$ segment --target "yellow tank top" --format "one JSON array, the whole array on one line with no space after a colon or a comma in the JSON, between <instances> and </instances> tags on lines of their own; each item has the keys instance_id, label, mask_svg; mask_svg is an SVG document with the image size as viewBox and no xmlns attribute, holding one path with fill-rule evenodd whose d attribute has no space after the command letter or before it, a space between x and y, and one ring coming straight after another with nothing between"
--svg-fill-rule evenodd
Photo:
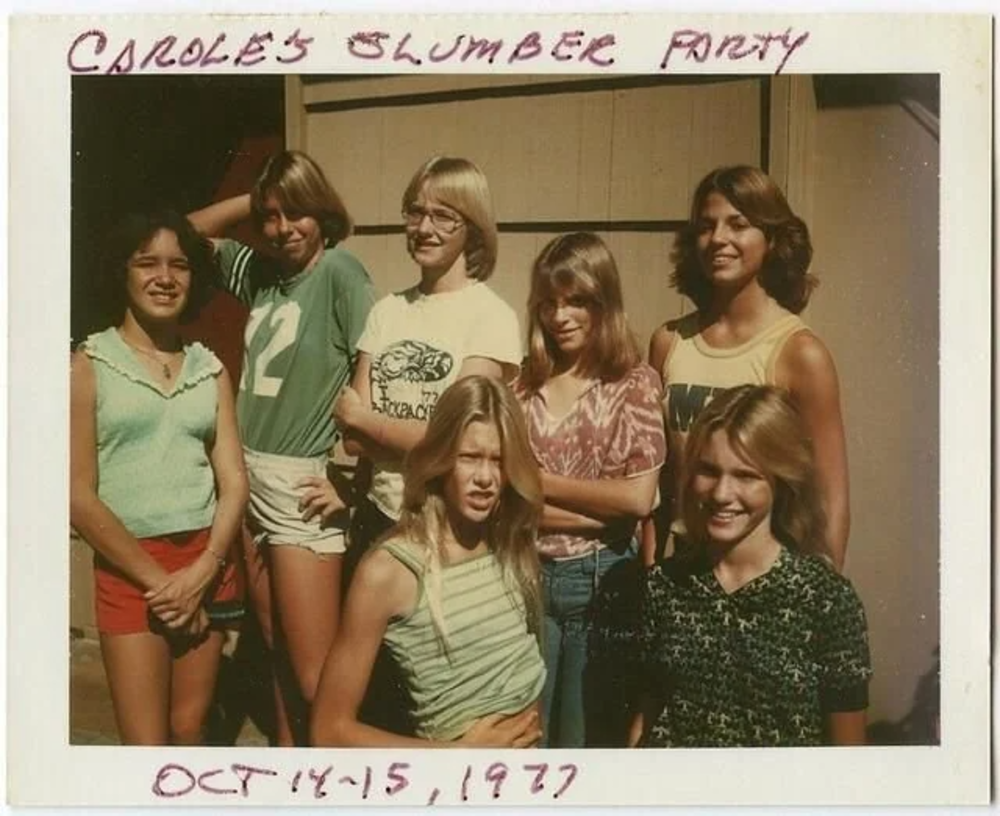
<instances>
[{"instance_id":1,"label":"yellow tank top","mask_svg":"<svg viewBox=\"0 0 1000 816\"><path fill-rule=\"evenodd\" d=\"M669 451L667 466L674 489L670 500L676 512L682 473L682 457L688 433L699 413L717 393L742 384L774 384L776 362L787 340L795 334L809 329L797 315L790 314L780 319L743 344L729 348L716 348L707 344L699 333L698 312L693 312L668 325L675 333L674 343L661 371L664 387L663 404ZM679 529L677 513L673 512L673 529Z\"/></svg>"}]
</instances>

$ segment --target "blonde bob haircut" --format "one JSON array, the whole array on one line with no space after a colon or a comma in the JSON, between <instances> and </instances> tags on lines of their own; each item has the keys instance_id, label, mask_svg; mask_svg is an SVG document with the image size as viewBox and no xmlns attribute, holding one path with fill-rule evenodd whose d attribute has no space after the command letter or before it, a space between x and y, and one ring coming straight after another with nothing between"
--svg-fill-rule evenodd
<instances>
[{"instance_id":1,"label":"blonde bob haircut","mask_svg":"<svg viewBox=\"0 0 1000 816\"><path fill-rule=\"evenodd\" d=\"M492 275L496 263L498 248L497 228L492 201L486 177L476 165L467 159L436 156L431 158L416 171L403 194L402 209L407 210L423 192L459 213L465 219L467 232L464 253L468 277L484 282Z\"/></svg>"},{"instance_id":2,"label":"blonde bob haircut","mask_svg":"<svg viewBox=\"0 0 1000 816\"><path fill-rule=\"evenodd\" d=\"M716 397L702 410L691 431L686 444L681 509L687 530L697 542L703 524L698 501L690 487L702 453L714 433L723 430L735 452L759 469L771 486L774 496L771 518L771 533L783 544L798 551L829 557L825 541L825 519L816 482L813 450L798 411L785 390L772 386L743 385L726 391Z\"/></svg>"},{"instance_id":3,"label":"blonde bob haircut","mask_svg":"<svg viewBox=\"0 0 1000 816\"><path fill-rule=\"evenodd\" d=\"M580 369L582 374L606 381L620 380L641 361L641 355L625 314L619 274L614 258L605 243L593 233L578 232L559 236L548 243L534 262L528 304L529 321L528 340L528 355L523 368L521 382L532 392L537 391L552 376L558 351L557 345L544 328L540 313L549 301L558 296L583 298L591 314L593 322L590 340L583 352Z\"/></svg>"},{"instance_id":4,"label":"blonde bob haircut","mask_svg":"<svg viewBox=\"0 0 1000 816\"><path fill-rule=\"evenodd\" d=\"M442 546L449 519L443 492L444 478L453 470L463 435L471 423L482 422L496 426L500 440L504 484L499 501L488 523L488 545L498 560L510 591L522 598L530 631L539 637L541 616L540 567L535 545L543 501L539 471L531 452L522 411L510 390L503 384L489 377L475 375L463 378L451 385L439 398L423 439L412 449L406 459L402 517L390 537L403 539L424 548L426 586L431 615L442 643L447 647L447 630L441 606Z\"/></svg>"},{"instance_id":5,"label":"blonde bob haircut","mask_svg":"<svg viewBox=\"0 0 1000 816\"><path fill-rule=\"evenodd\" d=\"M313 217L319 224L327 246L335 246L352 234L353 222L342 199L330 183L317 163L305 153L298 151L282 151L271 156L266 162L251 191L251 212L253 223L259 232L262 227L265 214L265 204L268 197L274 195L286 213L297 213Z\"/></svg>"}]
</instances>

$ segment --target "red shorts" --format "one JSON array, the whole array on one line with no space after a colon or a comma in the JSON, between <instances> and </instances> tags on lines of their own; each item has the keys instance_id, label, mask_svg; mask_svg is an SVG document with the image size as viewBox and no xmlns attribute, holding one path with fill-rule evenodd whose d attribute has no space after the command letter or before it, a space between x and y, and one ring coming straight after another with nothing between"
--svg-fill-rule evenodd
<instances>
[{"instance_id":1,"label":"red shorts","mask_svg":"<svg viewBox=\"0 0 1000 816\"><path fill-rule=\"evenodd\" d=\"M143 590L98 553L94 560L96 619L100 633L113 635L138 633L161 629L149 611ZM206 529L182 532L164 536L138 539L139 544L168 572L173 572L193 563L207 547L210 530ZM224 626L239 620L243 613L243 595L242 576L235 561L229 556L226 565L205 591L205 608L213 624Z\"/></svg>"}]
</instances>

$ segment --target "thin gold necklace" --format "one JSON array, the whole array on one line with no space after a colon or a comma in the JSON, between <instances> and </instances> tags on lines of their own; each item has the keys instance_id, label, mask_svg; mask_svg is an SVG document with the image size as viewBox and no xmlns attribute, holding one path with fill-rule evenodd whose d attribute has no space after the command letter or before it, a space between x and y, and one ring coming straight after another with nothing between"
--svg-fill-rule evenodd
<instances>
[{"instance_id":1,"label":"thin gold necklace","mask_svg":"<svg viewBox=\"0 0 1000 816\"><path fill-rule=\"evenodd\" d=\"M172 373L168 363L172 363L173 360L179 352L163 352L170 355L168 360L164 361L153 351L137 345L128 340L119 329L119 336L129 347L138 352L145 355L161 366L163 376L168 380L172 379Z\"/></svg>"}]
</instances>

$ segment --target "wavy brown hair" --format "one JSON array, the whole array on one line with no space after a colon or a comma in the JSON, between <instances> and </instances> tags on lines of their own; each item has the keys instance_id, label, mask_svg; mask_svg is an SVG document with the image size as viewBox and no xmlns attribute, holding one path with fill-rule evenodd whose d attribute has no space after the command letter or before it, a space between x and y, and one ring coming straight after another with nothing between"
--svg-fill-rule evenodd
<instances>
[{"instance_id":1,"label":"wavy brown hair","mask_svg":"<svg viewBox=\"0 0 1000 816\"><path fill-rule=\"evenodd\" d=\"M755 167L740 165L717 168L704 177L694 193L689 219L677 236L672 256L675 265L670 282L680 293L690 297L700 311L707 308L712 299L712 285L703 270L697 245L701 213L710 194L719 193L752 224L763 232L768 242L768 248L758 279L766 292L783 307L796 315L804 309L818 281L809 271L813 250L807 226L792 210L781 190L767 174Z\"/></svg>"},{"instance_id":2,"label":"wavy brown hair","mask_svg":"<svg viewBox=\"0 0 1000 816\"><path fill-rule=\"evenodd\" d=\"M265 202L270 195L274 195L286 211L299 213L313 217L319 224L327 246L334 246L348 237L353 230L353 222L342 199L331 184L318 164L308 155L300 151L288 150L274 154L267 160L251 191L251 212L253 223L259 232L263 223Z\"/></svg>"},{"instance_id":3,"label":"wavy brown hair","mask_svg":"<svg viewBox=\"0 0 1000 816\"><path fill-rule=\"evenodd\" d=\"M453 470L463 434L470 423L481 422L494 424L499 434L505 484L489 522L489 547L498 560L510 591L523 599L530 631L539 637L541 616L540 568L535 543L543 502L539 472L530 448L523 414L511 391L503 384L489 377L476 375L462 378L449 387L438 400L424 437L410 452L405 463L405 483L402 517L388 538L399 537L422 546L425 552L425 572L430 610L439 636L447 647L447 629L441 607L441 551L444 533L449 522L443 491L444 478Z\"/></svg>"},{"instance_id":4,"label":"wavy brown hair","mask_svg":"<svg viewBox=\"0 0 1000 816\"><path fill-rule=\"evenodd\" d=\"M619 274L614 258L604 242L592 233L578 232L559 236L548 243L534 262L528 304L529 323L528 334L528 355L522 370L521 383L530 391L536 391L552 376L558 347L544 329L540 314L546 302L557 296L579 296L585 300L593 320L592 333L580 363L580 373L607 381L614 381L622 378L641 361L641 355L625 314Z\"/></svg>"},{"instance_id":5,"label":"wavy brown hair","mask_svg":"<svg viewBox=\"0 0 1000 816\"><path fill-rule=\"evenodd\" d=\"M825 518L816 481L813 450L799 413L785 390L772 386L743 385L726 391L716 397L702 410L689 435L685 449L681 510L687 530L697 541L700 515L697 499L690 488L702 452L715 431L724 430L733 449L758 468L771 485L774 496L771 518L771 532L779 541L796 550L829 557L825 541Z\"/></svg>"},{"instance_id":6,"label":"wavy brown hair","mask_svg":"<svg viewBox=\"0 0 1000 816\"><path fill-rule=\"evenodd\" d=\"M478 167L468 159L436 156L426 161L415 173L403 194L402 209L406 211L423 191L459 213L465 219L467 231L464 253L468 276L479 281L486 281L494 271L498 250L498 235L491 195L486 177Z\"/></svg>"},{"instance_id":7,"label":"wavy brown hair","mask_svg":"<svg viewBox=\"0 0 1000 816\"><path fill-rule=\"evenodd\" d=\"M133 254L147 247L159 231L163 230L174 233L181 250L187 258L191 272L191 282L186 303L180 315L180 322L186 323L194 320L220 284L211 246L194 228L186 217L173 210L165 209L156 212L127 214L118 221L106 239L103 258L102 288L109 317L115 322L121 319L128 305L126 282L129 262Z\"/></svg>"}]
</instances>

